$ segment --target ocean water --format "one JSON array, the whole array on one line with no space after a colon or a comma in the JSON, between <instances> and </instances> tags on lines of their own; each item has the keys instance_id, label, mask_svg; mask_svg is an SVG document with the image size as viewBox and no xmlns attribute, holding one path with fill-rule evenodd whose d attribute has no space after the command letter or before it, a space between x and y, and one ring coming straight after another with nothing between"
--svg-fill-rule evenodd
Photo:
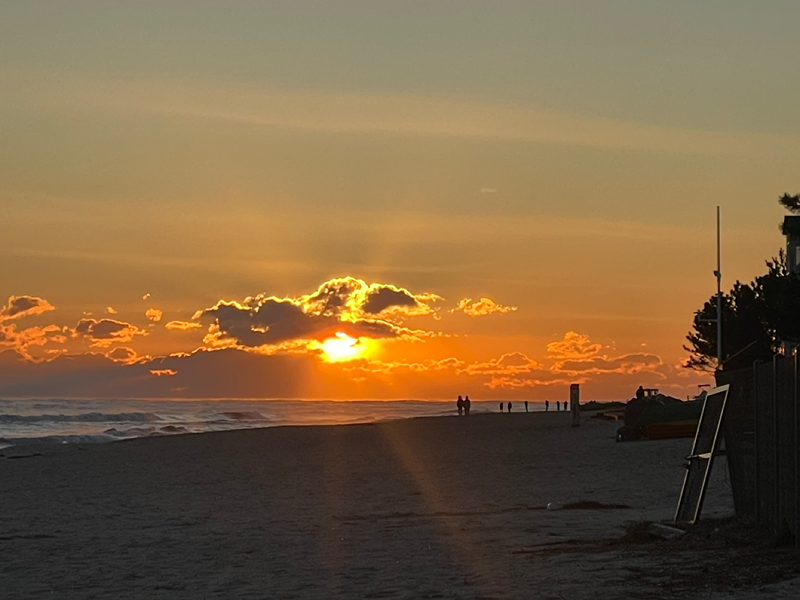
<instances>
[{"instance_id":1,"label":"ocean water","mask_svg":"<svg viewBox=\"0 0 800 600\"><path fill-rule=\"evenodd\" d=\"M0 400L0 448L21 444L44 443L83 443L104 442L157 435L169 435L290 425L328 425L372 422L426 416L443 416L456 414L455 402L407 400L385 401L265 400L103 400L50 399L46 400ZM473 401L470 408L473 413L499 411L499 401ZM542 403L529 402L529 411L545 410ZM515 411L524 411L524 403L514 402Z\"/></svg>"}]
</instances>

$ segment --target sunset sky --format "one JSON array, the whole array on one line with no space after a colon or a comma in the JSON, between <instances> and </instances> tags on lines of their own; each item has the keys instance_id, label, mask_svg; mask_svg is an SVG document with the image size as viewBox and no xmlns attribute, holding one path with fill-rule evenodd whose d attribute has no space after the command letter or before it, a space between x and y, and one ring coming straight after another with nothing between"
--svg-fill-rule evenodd
<instances>
[{"instance_id":1,"label":"sunset sky","mask_svg":"<svg viewBox=\"0 0 800 600\"><path fill-rule=\"evenodd\" d=\"M800 35L800 2L721 2L351 1L193 2L5 2L0 9L0 248L0 396L401 398L566 399L569 382L581 383L584 399L628 399L640 383L683 398L713 378L680 367L693 314L715 291L715 205L723 215L723 286L755 277L781 246L779 194L800 192Z\"/></svg>"}]
</instances>

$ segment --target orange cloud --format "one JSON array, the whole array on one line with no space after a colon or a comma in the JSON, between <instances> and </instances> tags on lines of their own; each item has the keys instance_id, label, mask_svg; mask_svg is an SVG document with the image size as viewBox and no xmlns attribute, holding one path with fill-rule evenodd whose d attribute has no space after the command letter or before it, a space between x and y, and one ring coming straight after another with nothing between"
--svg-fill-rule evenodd
<instances>
[{"instance_id":1,"label":"orange cloud","mask_svg":"<svg viewBox=\"0 0 800 600\"><path fill-rule=\"evenodd\" d=\"M197 312L192 319L204 319L212 323L205 343L212 348L237 347L243 349L277 345L299 340L320 341L340 333L353 338L390 339L394 338L419 339L432 334L428 331L408 329L400 325L399 318L434 312L425 302L432 302L439 298L434 294L422 294L415 296L406 290L385 284L369 284L357 278L347 277L332 279L324 283L312 294L282 298L263 294L246 298L241 302L221 300L211 307Z\"/></svg>"},{"instance_id":2,"label":"orange cloud","mask_svg":"<svg viewBox=\"0 0 800 600\"><path fill-rule=\"evenodd\" d=\"M150 308L146 310L145 315L148 319L154 322L158 322L162 319L163 311L155 308Z\"/></svg>"},{"instance_id":3,"label":"orange cloud","mask_svg":"<svg viewBox=\"0 0 800 600\"><path fill-rule=\"evenodd\" d=\"M367 287L362 296L358 298L360 311L364 314L382 315L388 317L409 317L435 314L435 310L430 304L442 300L441 296L432 293L414 294L405 289L391 285L373 283Z\"/></svg>"},{"instance_id":4,"label":"orange cloud","mask_svg":"<svg viewBox=\"0 0 800 600\"><path fill-rule=\"evenodd\" d=\"M201 323L196 322L184 321L178 321L176 320L165 323L165 328L169 330L180 331L184 331L201 328L202 327Z\"/></svg>"},{"instance_id":5,"label":"orange cloud","mask_svg":"<svg viewBox=\"0 0 800 600\"><path fill-rule=\"evenodd\" d=\"M579 360L589 358L599 353L602 349L602 345L598 343L592 343L587 336L573 331L567 332L562 340L552 342L547 345L547 354L549 358L553 358L559 360Z\"/></svg>"},{"instance_id":6,"label":"orange cloud","mask_svg":"<svg viewBox=\"0 0 800 600\"><path fill-rule=\"evenodd\" d=\"M408 328L403 325L405 319L420 316L440 317L434 304L444 299L437 294L429 292L414 293L405 288L385 283L368 283L361 279L349 276L329 279L309 294L283 297L264 294L246 297L241 301L221 300L211 307L197 311L191 318L209 324L209 329L204 339L205 347L214 349L233 348L264 354L273 354L278 351L304 352L298 342L306 342L305 351L313 352L319 348L311 342L321 342L340 334L356 339L402 339L416 341L445 334L434 331ZM467 300L460 305L460 310L473 316L514 311L516 307L501 306L486 297L477 302ZM175 321L167 325L167 329L184 330L199 327L194 323Z\"/></svg>"},{"instance_id":7,"label":"orange cloud","mask_svg":"<svg viewBox=\"0 0 800 600\"><path fill-rule=\"evenodd\" d=\"M556 363L553 367L553 372L569 374L607 374L611 373L624 374L632 374L644 372L655 372L658 367L662 366L663 362L658 355L638 353L624 355L619 357L611 358L607 356L595 356L582 360L569 360Z\"/></svg>"},{"instance_id":8,"label":"orange cloud","mask_svg":"<svg viewBox=\"0 0 800 600\"><path fill-rule=\"evenodd\" d=\"M584 383L586 379L566 378L556 378L550 379L544 378L492 377L486 386L492 389L500 389L504 388L509 389L547 387L566 386L572 383Z\"/></svg>"},{"instance_id":9,"label":"orange cloud","mask_svg":"<svg viewBox=\"0 0 800 600\"><path fill-rule=\"evenodd\" d=\"M106 306L106 313L109 314L116 314L119 312L112 307L108 306L107 308Z\"/></svg>"},{"instance_id":10,"label":"orange cloud","mask_svg":"<svg viewBox=\"0 0 800 600\"><path fill-rule=\"evenodd\" d=\"M324 316L338 316L345 321L355 321L379 314L384 318L420 316L432 314L436 311L430 304L443 299L436 294L430 293L415 294L404 288L390 284L378 283L367 284L364 280L349 276L341 278L334 278L321 284L315 292L294 299L307 313Z\"/></svg>"},{"instance_id":11,"label":"orange cloud","mask_svg":"<svg viewBox=\"0 0 800 600\"><path fill-rule=\"evenodd\" d=\"M17 330L16 324L4 325L0 324L0 346L5 346L13 349L21 356L28 361L35 362L48 359L62 350L43 350L38 352L39 356L31 352L34 348L43 346L49 343L63 343L67 339L62 333L62 329L56 325L38 326Z\"/></svg>"},{"instance_id":12,"label":"orange cloud","mask_svg":"<svg viewBox=\"0 0 800 600\"><path fill-rule=\"evenodd\" d=\"M132 364L136 362L138 358L137 353L132 348L126 347L116 347L105 354L105 356L115 362L123 364Z\"/></svg>"},{"instance_id":13,"label":"orange cloud","mask_svg":"<svg viewBox=\"0 0 800 600\"><path fill-rule=\"evenodd\" d=\"M149 371L153 375L157 377L168 376L173 376L177 374L177 371L170 369L153 369Z\"/></svg>"},{"instance_id":14,"label":"orange cloud","mask_svg":"<svg viewBox=\"0 0 800 600\"><path fill-rule=\"evenodd\" d=\"M475 363L468 366L461 371L470 375L511 375L530 372L534 369L539 366L538 362L522 353L516 352L512 352L484 363Z\"/></svg>"},{"instance_id":15,"label":"orange cloud","mask_svg":"<svg viewBox=\"0 0 800 600\"><path fill-rule=\"evenodd\" d=\"M441 372L444 371L452 371L455 373L457 369L463 366L464 362L452 357L438 360L434 359L415 362L395 361L387 362L376 360L360 360L346 367L345 370L350 371L359 371L367 373L380 374L392 374L413 372L418 373L429 371Z\"/></svg>"},{"instance_id":16,"label":"orange cloud","mask_svg":"<svg viewBox=\"0 0 800 600\"><path fill-rule=\"evenodd\" d=\"M92 346L99 347L107 347L114 343L126 343L131 341L134 337L139 335L143 336L148 335L146 331L140 329L134 325L124 322L108 319L95 320L90 318L80 320L75 328L74 332L76 336L88 338L92 341Z\"/></svg>"},{"instance_id":17,"label":"orange cloud","mask_svg":"<svg viewBox=\"0 0 800 600\"><path fill-rule=\"evenodd\" d=\"M468 316L475 317L484 316L497 313L503 314L516 311L519 307L511 306L504 306L495 302L489 298L485 297L481 297L478 301L474 302L469 298L465 298L460 301L455 308L450 310L451 313L462 312Z\"/></svg>"},{"instance_id":18,"label":"orange cloud","mask_svg":"<svg viewBox=\"0 0 800 600\"><path fill-rule=\"evenodd\" d=\"M0 311L0 322L10 320L41 314L56 309L47 300L40 298L26 295L18 296L13 295L9 297L8 304L3 307Z\"/></svg>"}]
</instances>

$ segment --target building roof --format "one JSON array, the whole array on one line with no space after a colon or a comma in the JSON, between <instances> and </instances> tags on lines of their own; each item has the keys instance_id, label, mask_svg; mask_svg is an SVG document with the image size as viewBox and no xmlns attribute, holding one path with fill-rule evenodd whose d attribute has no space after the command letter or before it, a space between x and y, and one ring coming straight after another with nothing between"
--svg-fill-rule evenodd
<instances>
[{"instance_id":1,"label":"building roof","mask_svg":"<svg viewBox=\"0 0 800 600\"><path fill-rule=\"evenodd\" d=\"M786 236L796 237L800 237L800 216L785 216L781 229L782 233Z\"/></svg>"}]
</instances>

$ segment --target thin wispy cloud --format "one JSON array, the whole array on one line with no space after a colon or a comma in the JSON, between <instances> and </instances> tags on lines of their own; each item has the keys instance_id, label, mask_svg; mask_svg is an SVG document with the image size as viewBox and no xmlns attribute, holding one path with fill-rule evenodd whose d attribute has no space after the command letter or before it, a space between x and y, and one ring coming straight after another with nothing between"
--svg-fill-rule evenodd
<instances>
[{"instance_id":1,"label":"thin wispy cloud","mask_svg":"<svg viewBox=\"0 0 800 600\"><path fill-rule=\"evenodd\" d=\"M531 106L516 106L440 95L386 94L363 92L334 92L322 90L287 90L226 86L216 82L181 83L152 79L134 80L49 77L43 72L36 80L7 73L5 77L15 82L15 98L19 101L46 103L55 97L60 105L77 104L97 108L175 117L218 120L253 126L293 129L319 133L448 137L545 143L609 150L688 155L743 157L777 157L800 151L800 139L789 135L683 128Z\"/></svg>"},{"instance_id":2,"label":"thin wispy cloud","mask_svg":"<svg viewBox=\"0 0 800 600\"><path fill-rule=\"evenodd\" d=\"M798 141L787 136L685 129L540 108L520 108L451 99L401 95L270 92L234 92L229 95L214 89L201 93L188 93L183 97L159 98L150 104L145 96L129 105L131 109L178 116L223 120L247 124L335 134L408 135L531 142L614 150L687 155L756 157L776 154L776 148L799 147ZM199 104L196 98L208 99Z\"/></svg>"}]
</instances>

